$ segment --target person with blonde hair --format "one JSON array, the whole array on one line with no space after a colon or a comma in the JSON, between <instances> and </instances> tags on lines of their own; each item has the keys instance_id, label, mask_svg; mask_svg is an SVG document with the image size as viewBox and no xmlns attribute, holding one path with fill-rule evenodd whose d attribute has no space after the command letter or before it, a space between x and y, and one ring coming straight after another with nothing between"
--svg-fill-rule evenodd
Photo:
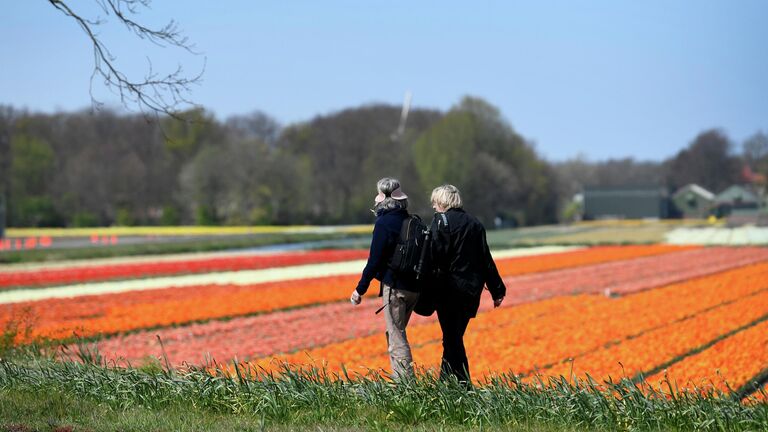
<instances>
[{"instance_id":1,"label":"person with blonde hair","mask_svg":"<svg viewBox=\"0 0 768 432\"><path fill-rule=\"evenodd\" d=\"M437 211L432 243L432 265L435 272L435 303L438 320L442 331L443 350L440 373L442 379L454 376L463 384L470 386L469 364L463 340L470 319L476 317L484 285L489 290L494 302L494 307L500 306L506 293L506 289L491 255L487 242L485 228L475 217L463 210L463 204L459 190L454 185L447 184L436 187L432 192L431 197L432 207Z\"/></svg>"},{"instance_id":2,"label":"person with blonde hair","mask_svg":"<svg viewBox=\"0 0 768 432\"><path fill-rule=\"evenodd\" d=\"M381 178L377 183L377 194L374 200L374 212L376 216L368 260L358 284L349 298L353 305L359 305L371 282L375 278L381 281L379 296L383 298L383 308L385 317L388 348L393 375L395 379L413 378L412 356L406 333L406 327L419 297L419 286L413 276L408 274L397 274L389 265L394 253L404 221L410 216L407 210L408 204L407 195L403 192L397 178Z\"/></svg>"}]
</instances>

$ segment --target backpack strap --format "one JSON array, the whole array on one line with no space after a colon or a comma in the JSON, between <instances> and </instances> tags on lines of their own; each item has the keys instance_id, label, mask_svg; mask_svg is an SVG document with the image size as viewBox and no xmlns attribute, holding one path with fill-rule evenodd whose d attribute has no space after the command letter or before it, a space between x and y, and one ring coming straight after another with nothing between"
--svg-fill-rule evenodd
<instances>
[{"instance_id":1,"label":"backpack strap","mask_svg":"<svg viewBox=\"0 0 768 432\"><path fill-rule=\"evenodd\" d=\"M398 245L404 243L407 239L410 229L409 229L414 217L418 218L418 216L410 214L402 221L401 227L395 247L397 248ZM397 285L397 271L391 271L392 281L392 285L391 289L394 289ZM394 270L392 263L394 256L394 254L390 259L387 265L388 268Z\"/></svg>"}]
</instances>

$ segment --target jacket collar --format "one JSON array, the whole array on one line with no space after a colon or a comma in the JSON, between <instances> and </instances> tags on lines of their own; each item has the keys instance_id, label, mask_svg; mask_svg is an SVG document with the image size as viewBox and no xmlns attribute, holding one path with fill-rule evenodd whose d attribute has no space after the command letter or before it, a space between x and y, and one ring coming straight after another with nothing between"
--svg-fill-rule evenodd
<instances>
[{"instance_id":1,"label":"jacket collar","mask_svg":"<svg viewBox=\"0 0 768 432\"><path fill-rule=\"evenodd\" d=\"M381 210L375 214L377 215L375 216L380 217L389 214L393 214L402 213L407 216L408 214L407 209L398 208L396 209Z\"/></svg>"}]
</instances>

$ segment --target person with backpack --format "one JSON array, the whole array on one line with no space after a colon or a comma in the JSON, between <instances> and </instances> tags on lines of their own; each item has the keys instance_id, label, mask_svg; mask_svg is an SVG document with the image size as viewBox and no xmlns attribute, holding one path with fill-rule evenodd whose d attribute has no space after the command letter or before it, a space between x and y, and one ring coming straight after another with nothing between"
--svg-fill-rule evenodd
<instances>
[{"instance_id":1,"label":"person with backpack","mask_svg":"<svg viewBox=\"0 0 768 432\"><path fill-rule=\"evenodd\" d=\"M381 282L379 296L383 298L383 306L379 311L384 310L388 348L393 378L400 379L413 377L412 355L406 334L406 327L419 297L419 286L413 266L406 264L412 261L413 251L408 246L409 242L400 237L408 237L408 233L416 234L420 221L417 216L408 214L408 197L401 189L399 181L393 178L382 178L377 183L377 194L374 200L374 212L376 216L368 260L358 284L351 294L350 300L353 305L359 305L371 282L375 278Z\"/></svg>"},{"instance_id":2,"label":"person with backpack","mask_svg":"<svg viewBox=\"0 0 768 432\"><path fill-rule=\"evenodd\" d=\"M468 361L463 339L470 319L476 317L484 285L489 290L494 302L494 307L500 306L506 293L506 289L491 255L486 239L486 232L483 226L475 217L464 211L459 189L447 183L434 189L431 196L431 203L436 212L436 224L433 224L433 236L431 245L432 263L435 281L434 286L436 312L443 336L443 350L440 373L441 380L454 375L460 383L471 386Z\"/></svg>"}]
</instances>

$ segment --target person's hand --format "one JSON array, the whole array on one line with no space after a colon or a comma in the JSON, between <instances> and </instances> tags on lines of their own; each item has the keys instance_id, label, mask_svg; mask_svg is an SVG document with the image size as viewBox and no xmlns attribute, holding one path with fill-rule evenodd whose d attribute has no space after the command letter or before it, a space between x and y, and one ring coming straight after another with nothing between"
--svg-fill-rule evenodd
<instances>
[{"instance_id":1,"label":"person's hand","mask_svg":"<svg viewBox=\"0 0 768 432\"><path fill-rule=\"evenodd\" d=\"M494 299L494 308L495 308L499 307L502 303L504 299L504 297L501 297L497 299Z\"/></svg>"},{"instance_id":2,"label":"person's hand","mask_svg":"<svg viewBox=\"0 0 768 432\"><path fill-rule=\"evenodd\" d=\"M362 300L362 296L358 293L356 289L352 292L350 299L351 303L354 305L358 305L360 304Z\"/></svg>"}]
</instances>

